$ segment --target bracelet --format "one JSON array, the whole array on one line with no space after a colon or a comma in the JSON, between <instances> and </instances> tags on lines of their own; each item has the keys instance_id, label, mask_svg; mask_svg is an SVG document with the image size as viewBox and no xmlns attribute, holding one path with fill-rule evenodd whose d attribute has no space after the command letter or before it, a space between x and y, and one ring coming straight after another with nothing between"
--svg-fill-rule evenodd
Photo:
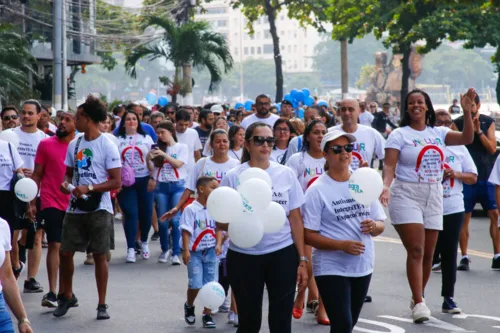
<instances>
[{"instance_id":1,"label":"bracelet","mask_svg":"<svg viewBox=\"0 0 500 333\"><path fill-rule=\"evenodd\" d=\"M27 324L31 326L31 322L27 319L29 318L21 318L18 322L18 327L22 325L23 324Z\"/></svg>"}]
</instances>

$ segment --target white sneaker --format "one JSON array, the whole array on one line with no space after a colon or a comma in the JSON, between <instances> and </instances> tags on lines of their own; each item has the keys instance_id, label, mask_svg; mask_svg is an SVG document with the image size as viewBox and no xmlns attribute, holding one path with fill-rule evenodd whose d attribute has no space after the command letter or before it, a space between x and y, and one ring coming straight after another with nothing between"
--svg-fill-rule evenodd
<instances>
[{"instance_id":1,"label":"white sneaker","mask_svg":"<svg viewBox=\"0 0 500 333\"><path fill-rule=\"evenodd\" d=\"M142 258L145 260L148 260L150 258L150 254L149 247L147 242L142 242L141 247Z\"/></svg>"},{"instance_id":2,"label":"white sneaker","mask_svg":"<svg viewBox=\"0 0 500 333\"><path fill-rule=\"evenodd\" d=\"M229 310L228 319L228 324L234 324L234 316L235 316L234 312L230 311Z\"/></svg>"},{"instance_id":3,"label":"white sneaker","mask_svg":"<svg viewBox=\"0 0 500 333\"><path fill-rule=\"evenodd\" d=\"M115 214L114 218L118 220L122 220L122 214L120 213L116 213L118 214Z\"/></svg>"},{"instance_id":4,"label":"white sneaker","mask_svg":"<svg viewBox=\"0 0 500 333\"><path fill-rule=\"evenodd\" d=\"M431 316L431 312L424 302L422 302L415 305L412 311L412 315L414 323L422 323L429 320Z\"/></svg>"},{"instance_id":5,"label":"white sneaker","mask_svg":"<svg viewBox=\"0 0 500 333\"><path fill-rule=\"evenodd\" d=\"M158 259L158 263L167 263L168 259L168 251L166 252L162 252L159 257Z\"/></svg>"},{"instance_id":6,"label":"white sneaker","mask_svg":"<svg viewBox=\"0 0 500 333\"><path fill-rule=\"evenodd\" d=\"M239 323L238 314L234 314L233 321L233 325L234 327L238 327L239 325Z\"/></svg>"},{"instance_id":7,"label":"white sneaker","mask_svg":"<svg viewBox=\"0 0 500 333\"><path fill-rule=\"evenodd\" d=\"M172 265L181 265L181 260L180 262L179 256L175 255L172 258Z\"/></svg>"},{"instance_id":8,"label":"white sneaker","mask_svg":"<svg viewBox=\"0 0 500 333\"><path fill-rule=\"evenodd\" d=\"M129 248L127 252L126 258L126 262L129 263L135 263L136 261L136 256L135 249L133 248Z\"/></svg>"},{"instance_id":9,"label":"white sneaker","mask_svg":"<svg viewBox=\"0 0 500 333\"><path fill-rule=\"evenodd\" d=\"M412 297L410 304L410 309L413 310L415 306L414 300ZM423 298L422 299L422 300L425 304L425 299Z\"/></svg>"}]
</instances>

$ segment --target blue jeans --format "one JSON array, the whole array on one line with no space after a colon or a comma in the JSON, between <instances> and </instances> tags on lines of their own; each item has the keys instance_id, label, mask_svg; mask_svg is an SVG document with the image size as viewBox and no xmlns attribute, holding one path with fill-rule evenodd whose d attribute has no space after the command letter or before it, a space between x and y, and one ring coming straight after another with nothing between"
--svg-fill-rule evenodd
<instances>
[{"instance_id":1,"label":"blue jeans","mask_svg":"<svg viewBox=\"0 0 500 333\"><path fill-rule=\"evenodd\" d=\"M158 182L154 195L158 219L160 238L160 243L162 251L165 252L169 250L169 224L167 220L163 222L159 220L161 216L176 206L180 199L185 189L184 185L185 181L181 180L176 182ZM180 255L180 235L181 235L179 227L181 212L179 211L172 219L172 255Z\"/></svg>"},{"instance_id":2,"label":"blue jeans","mask_svg":"<svg viewBox=\"0 0 500 333\"><path fill-rule=\"evenodd\" d=\"M4 294L0 292L0 333L14 333L14 330L10 314L7 308L3 295Z\"/></svg>"},{"instance_id":3,"label":"blue jeans","mask_svg":"<svg viewBox=\"0 0 500 333\"><path fill-rule=\"evenodd\" d=\"M214 247L203 250L194 252L190 251L191 256L187 266L188 270L188 289L200 289L206 284L213 281L218 281L218 265L217 256Z\"/></svg>"},{"instance_id":4,"label":"blue jeans","mask_svg":"<svg viewBox=\"0 0 500 333\"><path fill-rule=\"evenodd\" d=\"M147 242L152 223L153 197L154 192L148 192L147 188L149 179L149 176L146 177L136 178L135 184L129 187L123 187L122 191L118 194L118 201L123 213L123 224L128 248L135 248L135 241L138 229L138 220L139 222L142 242Z\"/></svg>"}]
</instances>

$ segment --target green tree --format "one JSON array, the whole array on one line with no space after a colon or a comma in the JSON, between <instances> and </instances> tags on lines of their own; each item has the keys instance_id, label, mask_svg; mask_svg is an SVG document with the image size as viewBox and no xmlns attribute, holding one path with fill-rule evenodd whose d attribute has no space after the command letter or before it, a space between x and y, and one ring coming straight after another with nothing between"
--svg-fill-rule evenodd
<instances>
[{"instance_id":1,"label":"green tree","mask_svg":"<svg viewBox=\"0 0 500 333\"><path fill-rule=\"evenodd\" d=\"M33 68L36 61L31 55L28 41L14 31L12 26L4 24L0 24L0 97L0 101L12 103L32 96L32 91L29 79L29 75L35 75Z\"/></svg>"},{"instance_id":2,"label":"green tree","mask_svg":"<svg viewBox=\"0 0 500 333\"><path fill-rule=\"evenodd\" d=\"M134 78L136 74L136 65L139 59L143 58L151 60L160 58L173 63L176 70L173 82L174 83L172 98L175 102L175 97L177 90L183 96L191 96L192 90L192 77L191 70L192 66L198 69L206 68L210 73L210 80L209 91L213 91L221 82L223 73L227 72L233 67L233 60L229 50L229 46L223 35L212 31L208 22L202 21L190 21L180 26L169 18L152 16L145 21L145 26L152 26L163 29L163 35L149 43L133 49L127 53L126 68ZM182 68L182 82L180 68Z\"/></svg>"},{"instance_id":3,"label":"green tree","mask_svg":"<svg viewBox=\"0 0 500 333\"><path fill-rule=\"evenodd\" d=\"M362 66L360 71L359 78L356 82L356 87L361 88L368 86L373 78L374 75L376 70L376 66L371 64L364 64L366 65Z\"/></svg>"}]
</instances>

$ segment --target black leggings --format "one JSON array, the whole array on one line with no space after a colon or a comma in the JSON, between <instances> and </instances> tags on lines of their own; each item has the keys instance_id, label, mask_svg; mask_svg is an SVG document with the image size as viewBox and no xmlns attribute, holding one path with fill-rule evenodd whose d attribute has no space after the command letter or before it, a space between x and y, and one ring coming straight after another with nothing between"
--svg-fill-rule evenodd
<instances>
[{"instance_id":1,"label":"black leggings","mask_svg":"<svg viewBox=\"0 0 500 333\"><path fill-rule=\"evenodd\" d=\"M320 276L316 276L315 279L330 322L330 333L351 333L353 328L356 324L367 294L372 275L370 274L362 277L347 277L334 275Z\"/></svg>"},{"instance_id":2,"label":"black leggings","mask_svg":"<svg viewBox=\"0 0 500 333\"><path fill-rule=\"evenodd\" d=\"M249 255L229 250L227 256L227 269L230 285L235 297L239 316L239 325L237 333L256 333L260 331L262 318L262 304L265 285L267 289L269 302L268 325L271 333L291 333L292 312L294 301L298 262L298 255L294 244L279 250L265 255Z\"/></svg>"},{"instance_id":3,"label":"black leggings","mask_svg":"<svg viewBox=\"0 0 500 333\"><path fill-rule=\"evenodd\" d=\"M434 263L441 261L442 283L441 297L454 297L454 289L456 281L457 261L457 251L461 228L464 222L464 212L460 212L443 216L443 230L439 232L438 239L434 255Z\"/></svg>"},{"instance_id":4,"label":"black leggings","mask_svg":"<svg viewBox=\"0 0 500 333\"><path fill-rule=\"evenodd\" d=\"M229 279L227 275L227 267L226 258L220 260L219 265L218 271L219 273L219 278L218 282L220 283L223 288L227 297L229 290L230 285L229 284Z\"/></svg>"}]
</instances>

